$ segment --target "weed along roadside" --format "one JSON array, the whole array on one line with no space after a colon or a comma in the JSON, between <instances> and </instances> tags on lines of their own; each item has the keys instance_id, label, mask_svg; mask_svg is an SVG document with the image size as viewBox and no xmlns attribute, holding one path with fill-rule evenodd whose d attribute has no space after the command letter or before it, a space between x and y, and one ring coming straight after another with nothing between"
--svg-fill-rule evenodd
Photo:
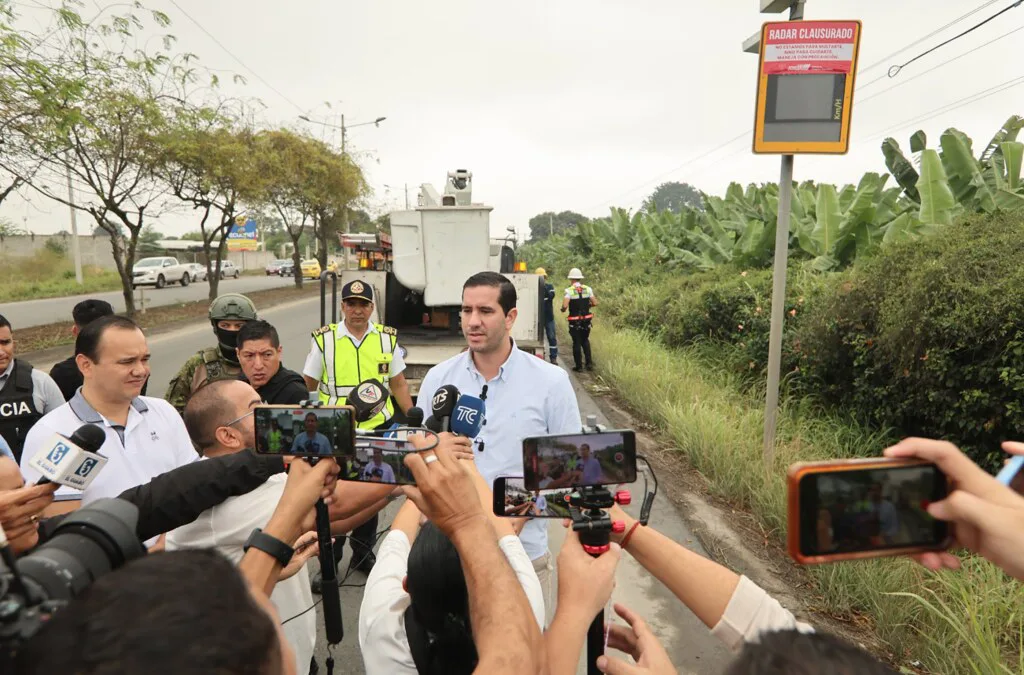
<instances>
[{"instance_id":1,"label":"weed along roadside","mask_svg":"<svg viewBox=\"0 0 1024 675\"><path fill-rule=\"evenodd\" d=\"M968 558L960 572L931 573L908 559L886 559L801 568L790 561L784 550L786 509L785 470L795 461L876 455L896 438L893 434L870 430L840 413L829 413L807 399L788 397L779 412L778 437L774 466L766 472L762 458L763 394L750 386L730 366L735 359L728 346L709 343L670 349L647 332L609 325L608 321L595 324L592 341L599 376L608 392L656 430L656 435L673 448L700 478L688 484L740 511L749 511L756 528L748 528L757 539L743 543L767 557L771 567L784 570L805 610L839 623L854 639L866 629L885 644L873 644L879 655L910 672L1024 672L1017 641L1022 634L1018 608L1024 605L1024 591L993 565L980 558ZM709 552L718 549L712 542L704 543ZM568 338L560 329L560 341Z\"/></svg>"},{"instance_id":2,"label":"weed along roadside","mask_svg":"<svg viewBox=\"0 0 1024 675\"><path fill-rule=\"evenodd\" d=\"M147 309L145 313L137 312L134 319L148 333L154 330L168 329L206 318L209 306L208 300L192 302ZM18 348L28 358L32 358L32 353L72 344L74 339L70 331L73 322L71 320L17 330ZM296 300L318 296L319 288L317 284L306 284L301 290L291 286L287 287L244 293L252 300L259 310Z\"/></svg>"}]
</instances>

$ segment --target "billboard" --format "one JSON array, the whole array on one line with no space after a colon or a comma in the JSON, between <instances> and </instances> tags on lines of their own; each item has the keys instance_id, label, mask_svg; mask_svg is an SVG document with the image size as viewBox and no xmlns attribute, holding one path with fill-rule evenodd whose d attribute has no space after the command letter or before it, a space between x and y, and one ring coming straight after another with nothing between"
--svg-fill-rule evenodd
<instances>
[{"instance_id":1,"label":"billboard","mask_svg":"<svg viewBox=\"0 0 1024 675\"><path fill-rule=\"evenodd\" d=\"M236 219L236 224L232 226L227 238L227 245L228 251L254 251L258 250L258 237L257 224L255 219L241 216Z\"/></svg>"}]
</instances>

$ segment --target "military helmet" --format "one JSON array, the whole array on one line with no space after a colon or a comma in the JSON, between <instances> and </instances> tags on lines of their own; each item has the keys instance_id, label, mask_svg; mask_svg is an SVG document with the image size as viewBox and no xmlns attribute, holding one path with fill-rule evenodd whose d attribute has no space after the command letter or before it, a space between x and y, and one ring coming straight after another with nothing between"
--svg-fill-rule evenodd
<instances>
[{"instance_id":1,"label":"military helmet","mask_svg":"<svg viewBox=\"0 0 1024 675\"><path fill-rule=\"evenodd\" d=\"M211 304L209 310L209 319L214 322L224 320L237 320L248 321L258 319L255 306L249 298L243 295L235 293L229 293L217 297Z\"/></svg>"}]
</instances>

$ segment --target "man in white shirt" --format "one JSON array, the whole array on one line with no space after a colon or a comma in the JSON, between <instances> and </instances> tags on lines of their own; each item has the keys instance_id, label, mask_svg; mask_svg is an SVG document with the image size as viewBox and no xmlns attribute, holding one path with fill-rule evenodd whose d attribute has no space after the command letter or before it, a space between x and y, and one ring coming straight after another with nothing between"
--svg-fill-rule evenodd
<instances>
[{"instance_id":1,"label":"man in white shirt","mask_svg":"<svg viewBox=\"0 0 1024 675\"><path fill-rule=\"evenodd\" d=\"M206 458L241 452L255 445L255 428L252 407L261 403L260 395L248 384L240 381L223 380L208 384L194 393L185 408L184 421L192 440ZM244 555L243 547L254 528L264 528L275 510L285 487L288 474L282 473L273 476L264 484L249 493L228 499L220 505L206 511L196 521L167 533L166 550L189 548L214 548L237 565ZM297 571L289 578L279 581L270 597L283 621L296 617L283 625L283 630L295 653L297 674L304 675L309 672L316 639L316 614L312 611L296 616L314 605L305 564L299 564ZM295 566L290 564L286 571L290 571Z\"/></svg>"},{"instance_id":2,"label":"man in white shirt","mask_svg":"<svg viewBox=\"0 0 1024 675\"><path fill-rule=\"evenodd\" d=\"M75 344L76 363L83 375L83 385L72 400L49 413L37 422L27 436L20 467L27 483L34 483L41 475L27 464L56 432L69 437L82 424L93 423L104 429L107 437L99 452L109 459L102 471L83 492L62 486L55 495L57 502L47 509L46 516L66 512L100 498L116 497L125 490L149 482L152 478L198 459L179 414L165 400L138 395L150 374L150 354L144 334L132 320L118 316L107 316L92 322L80 331Z\"/></svg>"},{"instance_id":3,"label":"man in white shirt","mask_svg":"<svg viewBox=\"0 0 1024 675\"><path fill-rule=\"evenodd\" d=\"M519 349L511 337L511 330L517 317L515 288L507 278L495 272L480 272L464 283L461 322L470 349L430 369L419 390L428 398L442 385L453 384L461 393L485 398L486 424L478 436L474 454L477 468L490 486L498 476L524 476L522 441L528 437L556 434L580 434L582 425L577 400L567 373L560 368ZM531 560L541 582L549 618L554 604L552 577L553 563L547 540L547 520L530 520L520 534L524 549Z\"/></svg>"},{"instance_id":4,"label":"man in white shirt","mask_svg":"<svg viewBox=\"0 0 1024 675\"><path fill-rule=\"evenodd\" d=\"M330 456L332 452L332 447L328 438L318 431L318 419L316 413L310 412L305 417L304 423L305 431L295 437L291 449L291 453L305 456L314 455Z\"/></svg>"},{"instance_id":5,"label":"man in white shirt","mask_svg":"<svg viewBox=\"0 0 1024 675\"><path fill-rule=\"evenodd\" d=\"M369 480L376 478L380 478L379 482L386 483L396 483L394 471L391 465L383 461L383 450L374 448L372 460L364 469L364 476Z\"/></svg>"}]
</instances>

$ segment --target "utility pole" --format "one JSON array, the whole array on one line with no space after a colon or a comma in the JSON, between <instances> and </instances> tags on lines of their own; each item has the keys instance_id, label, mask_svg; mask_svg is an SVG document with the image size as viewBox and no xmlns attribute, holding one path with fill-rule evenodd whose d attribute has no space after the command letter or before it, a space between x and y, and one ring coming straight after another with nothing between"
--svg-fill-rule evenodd
<instances>
[{"instance_id":1,"label":"utility pole","mask_svg":"<svg viewBox=\"0 0 1024 675\"><path fill-rule=\"evenodd\" d=\"M406 183L404 184L405 206L405 210L409 211L409 203L408 184Z\"/></svg>"},{"instance_id":2,"label":"utility pole","mask_svg":"<svg viewBox=\"0 0 1024 675\"><path fill-rule=\"evenodd\" d=\"M549 236L553 236L553 215L549 215Z\"/></svg>"},{"instance_id":3,"label":"utility pole","mask_svg":"<svg viewBox=\"0 0 1024 675\"><path fill-rule=\"evenodd\" d=\"M66 167L66 172L72 239L72 252L74 263L76 281L79 285L83 285L84 281L82 267L80 247L78 235L76 207L74 205L74 197L71 172L70 167Z\"/></svg>"},{"instance_id":4,"label":"utility pole","mask_svg":"<svg viewBox=\"0 0 1024 675\"><path fill-rule=\"evenodd\" d=\"M781 363L781 347L784 317L789 238L794 160L794 154L782 154L781 161L778 213L775 243L768 365L763 440L763 452L765 467L772 467L776 435ZM803 19L804 0L793 0L790 6L789 21L799 21Z\"/></svg>"},{"instance_id":5,"label":"utility pole","mask_svg":"<svg viewBox=\"0 0 1024 675\"><path fill-rule=\"evenodd\" d=\"M347 133L344 114L342 113L340 117L341 144L342 162L342 176L344 181L344 172L346 165L346 147ZM349 210L348 200L344 205L342 214L344 231L346 235L350 235ZM350 269L350 248L344 245L344 270Z\"/></svg>"}]
</instances>

